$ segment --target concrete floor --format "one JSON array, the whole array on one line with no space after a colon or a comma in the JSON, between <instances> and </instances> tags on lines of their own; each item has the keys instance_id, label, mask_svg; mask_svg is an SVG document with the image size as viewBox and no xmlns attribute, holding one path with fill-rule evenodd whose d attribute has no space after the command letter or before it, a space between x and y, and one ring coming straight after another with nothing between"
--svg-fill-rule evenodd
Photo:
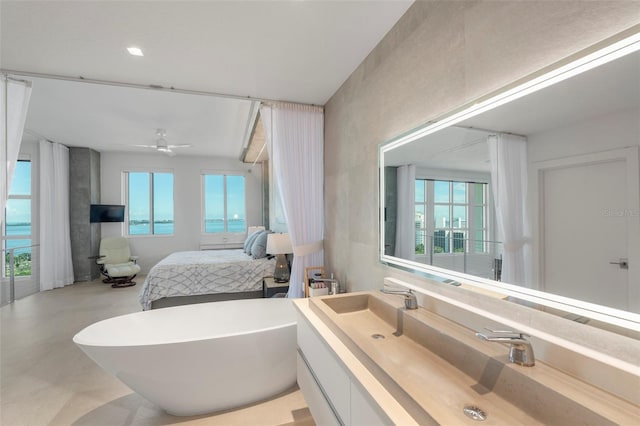
<instances>
[{"instance_id":1,"label":"concrete floor","mask_svg":"<svg viewBox=\"0 0 640 426\"><path fill-rule=\"evenodd\" d=\"M205 416L189 417L176 417L169 415L131 390L92 362L72 341L72 337L83 328L99 320L141 310L137 297L144 277L138 277L136 287L116 289L100 282L80 283L27 297L0 309L0 424L4 426L77 425L166 425L173 424L196 425L294 425L309 426L314 424L301 392L297 388L268 400L237 409Z\"/></svg>"}]
</instances>

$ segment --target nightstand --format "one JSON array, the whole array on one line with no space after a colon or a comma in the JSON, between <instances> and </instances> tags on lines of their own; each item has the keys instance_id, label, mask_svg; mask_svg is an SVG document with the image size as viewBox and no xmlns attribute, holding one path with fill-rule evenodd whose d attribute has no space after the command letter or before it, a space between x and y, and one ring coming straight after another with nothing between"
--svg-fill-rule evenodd
<instances>
[{"instance_id":1,"label":"nightstand","mask_svg":"<svg viewBox=\"0 0 640 426\"><path fill-rule=\"evenodd\" d=\"M268 298L272 297L278 293L287 293L289 288L289 282L279 283L275 282L273 277L267 277L263 279L263 297Z\"/></svg>"}]
</instances>

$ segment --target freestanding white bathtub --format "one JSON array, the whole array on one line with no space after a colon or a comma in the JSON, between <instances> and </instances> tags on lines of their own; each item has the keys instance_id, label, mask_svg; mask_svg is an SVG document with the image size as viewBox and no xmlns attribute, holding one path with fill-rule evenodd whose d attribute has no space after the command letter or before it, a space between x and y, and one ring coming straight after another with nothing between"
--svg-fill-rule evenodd
<instances>
[{"instance_id":1,"label":"freestanding white bathtub","mask_svg":"<svg viewBox=\"0 0 640 426\"><path fill-rule=\"evenodd\" d=\"M296 382L296 318L290 299L282 298L249 299L179 306L129 314L101 321L87 327L72 339L95 362L145 398L161 407L170 414L178 416L197 415L235 407L268 398L293 387Z\"/></svg>"}]
</instances>

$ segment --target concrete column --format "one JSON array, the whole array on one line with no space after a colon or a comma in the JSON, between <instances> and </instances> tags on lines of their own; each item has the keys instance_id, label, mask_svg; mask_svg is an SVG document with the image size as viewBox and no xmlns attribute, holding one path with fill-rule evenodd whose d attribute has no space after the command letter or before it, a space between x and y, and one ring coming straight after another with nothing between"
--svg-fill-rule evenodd
<instances>
[{"instance_id":1,"label":"concrete column","mask_svg":"<svg viewBox=\"0 0 640 426\"><path fill-rule=\"evenodd\" d=\"M94 260L87 258L98 254L101 235L101 224L89 222L90 205L100 203L100 153L88 148L82 148L70 147L69 151L70 173L70 191L69 195L70 209L71 244L74 274L76 282L96 280L100 274Z\"/></svg>"}]
</instances>

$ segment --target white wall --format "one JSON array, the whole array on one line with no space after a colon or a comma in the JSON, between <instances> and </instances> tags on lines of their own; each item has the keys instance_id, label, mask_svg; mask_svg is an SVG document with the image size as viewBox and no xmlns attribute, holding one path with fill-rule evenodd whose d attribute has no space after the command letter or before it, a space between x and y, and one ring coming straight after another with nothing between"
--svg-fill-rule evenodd
<instances>
[{"instance_id":1,"label":"white wall","mask_svg":"<svg viewBox=\"0 0 640 426\"><path fill-rule=\"evenodd\" d=\"M139 263L144 274L160 260L174 251L199 250L201 243L210 243L219 242L222 236L206 235L202 232L201 174L205 171L211 173L243 173L246 181L247 225L262 225L262 181L261 164L252 167L237 160L211 157L205 158L201 157L181 156L170 157L154 153L141 154L101 152L101 204L125 204L123 178L123 171L171 171L174 175L174 235L166 236L129 236L132 254L139 256ZM102 236L124 235L124 224L102 223Z\"/></svg>"},{"instance_id":2,"label":"white wall","mask_svg":"<svg viewBox=\"0 0 640 426\"><path fill-rule=\"evenodd\" d=\"M555 159L639 145L638 137L640 133L640 109L631 109L596 118L592 118L583 122L573 123L563 127L536 134L527 135L528 161L530 163Z\"/></svg>"}]
</instances>

